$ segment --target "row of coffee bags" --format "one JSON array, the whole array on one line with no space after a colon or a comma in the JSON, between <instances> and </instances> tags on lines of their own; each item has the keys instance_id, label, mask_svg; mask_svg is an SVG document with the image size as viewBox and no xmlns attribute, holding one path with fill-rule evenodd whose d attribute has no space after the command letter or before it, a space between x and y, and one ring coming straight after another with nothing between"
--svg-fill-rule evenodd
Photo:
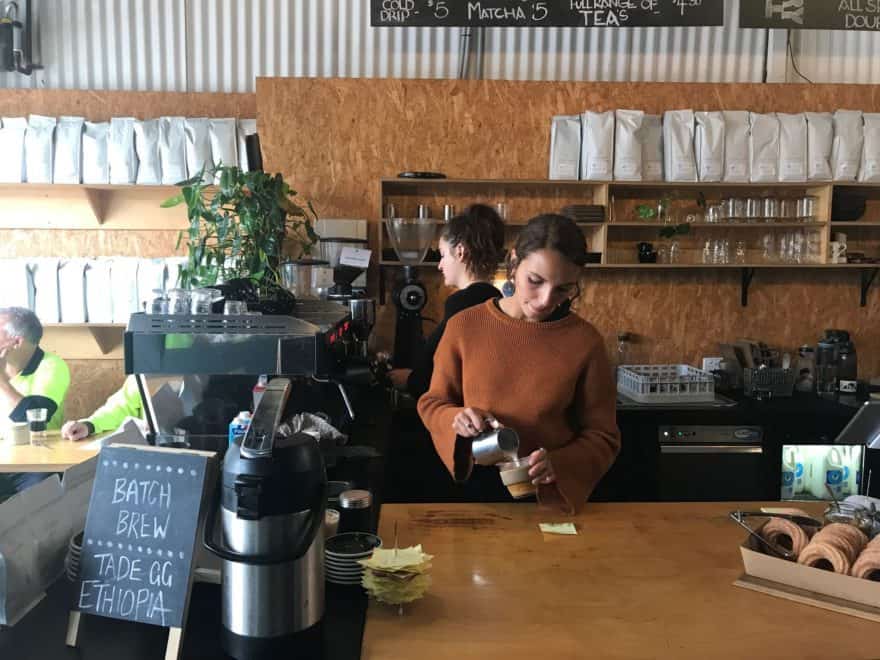
<instances>
[{"instance_id":1,"label":"row of coffee bags","mask_svg":"<svg viewBox=\"0 0 880 660\"><path fill-rule=\"evenodd\" d=\"M0 259L0 277L6 283L0 298L0 306L21 306L33 310L43 323L127 323L131 313L148 310L154 291L174 288L179 285L181 267L185 262L184 258L174 257L155 259L128 257L76 258L18 258Z\"/></svg>"},{"instance_id":2,"label":"row of coffee bags","mask_svg":"<svg viewBox=\"0 0 880 660\"><path fill-rule=\"evenodd\" d=\"M90 122L81 117L50 117L31 115L27 117L3 117L0 121L0 183L57 183L173 185L194 175L206 165L237 165L247 172L249 166L245 144L246 136L256 133L256 119L164 117L144 120L126 117L113 118L108 122Z\"/></svg>"},{"instance_id":3,"label":"row of coffee bags","mask_svg":"<svg viewBox=\"0 0 880 660\"><path fill-rule=\"evenodd\" d=\"M641 110L620 110L557 116L552 119L549 179L557 179L707 182L775 182L844 181L880 182L880 114L838 109L833 113L756 113L744 111L706 111L676 110L664 112L663 116L646 114Z\"/></svg>"}]
</instances>

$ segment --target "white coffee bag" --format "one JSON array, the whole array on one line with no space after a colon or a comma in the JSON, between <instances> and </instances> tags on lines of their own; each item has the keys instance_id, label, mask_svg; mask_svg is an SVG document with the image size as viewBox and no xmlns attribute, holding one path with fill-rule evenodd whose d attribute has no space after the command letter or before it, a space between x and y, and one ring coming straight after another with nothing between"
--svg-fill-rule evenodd
<instances>
[{"instance_id":1,"label":"white coffee bag","mask_svg":"<svg viewBox=\"0 0 880 660\"><path fill-rule=\"evenodd\" d=\"M60 314L61 323L84 323L86 319L85 274L86 260L77 258L60 260L58 268Z\"/></svg>"},{"instance_id":2,"label":"white coffee bag","mask_svg":"<svg viewBox=\"0 0 880 660\"><path fill-rule=\"evenodd\" d=\"M719 182L723 175L724 163L725 129L724 117L722 112L714 112L700 111L695 113L695 154L699 181Z\"/></svg>"},{"instance_id":3,"label":"white coffee bag","mask_svg":"<svg viewBox=\"0 0 880 660\"><path fill-rule=\"evenodd\" d=\"M794 114L777 113L780 130L778 176L780 182L804 182L807 178L807 154L808 136L807 121L804 113Z\"/></svg>"},{"instance_id":4,"label":"white coffee bag","mask_svg":"<svg viewBox=\"0 0 880 660\"><path fill-rule=\"evenodd\" d=\"M113 295L108 295L111 290L112 284L111 274L112 260L108 258L88 259L85 265L85 288L86 318L89 323L113 323L112 303Z\"/></svg>"},{"instance_id":5,"label":"white coffee bag","mask_svg":"<svg viewBox=\"0 0 880 660\"><path fill-rule=\"evenodd\" d=\"M862 155L858 179L862 182L880 182L880 113L863 113L864 134Z\"/></svg>"},{"instance_id":6,"label":"white coffee bag","mask_svg":"<svg viewBox=\"0 0 880 660\"><path fill-rule=\"evenodd\" d=\"M25 140L25 136L27 128L27 119L23 117L3 117L0 129L0 153L4 154L0 161L0 183L20 183L26 181Z\"/></svg>"},{"instance_id":7,"label":"white coffee bag","mask_svg":"<svg viewBox=\"0 0 880 660\"><path fill-rule=\"evenodd\" d=\"M166 263L164 259L158 258L153 259L140 259L138 266L138 310L149 310L153 297L153 291L158 289L163 291L166 287Z\"/></svg>"},{"instance_id":8,"label":"white coffee bag","mask_svg":"<svg viewBox=\"0 0 880 660\"><path fill-rule=\"evenodd\" d=\"M750 178L750 158L749 154L750 144L750 130L749 113L745 111L723 111L725 126L724 171L722 180L726 182L748 182Z\"/></svg>"},{"instance_id":9,"label":"white coffee bag","mask_svg":"<svg viewBox=\"0 0 880 660\"><path fill-rule=\"evenodd\" d=\"M206 171L213 166L211 146L210 124L208 118L186 118L184 127L186 143L185 147L188 176L192 177L201 172L204 167Z\"/></svg>"},{"instance_id":10,"label":"white coffee bag","mask_svg":"<svg viewBox=\"0 0 880 660\"><path fill-rule=\"evenodd\" d=\"M247 148L247 136L257 134L257 119L239 119L237 123L238 150L239 166L242 170L246 172L252 169L248 159Z\"/></svg>"},{"instance_id":11,"label":"white coffee bag","mask_svg":"<svg viewBox=\"0 0 880 660\"><path fill-rule=\"evenodd\" d=\"M54 164L53 183L80 184L82 176L82 138L84 122L84 117L61 117L58 121L55 132Z\"/></svg>"},{"instance_id":12,"label":"white coffee bag","mask_svg":"<svg viewBox=\"0 0 880 660\"><path fill-rule=\"evenodd\" d=\"M120 118L114 118L110 119L109 151L110 183L115 184L133 184L137 182L138 160L135 144L134 124L136 120L130 117Z\"/></svg>"},{"instance_id":13,"label":"white coffee bag","mask_svg":"<svg viewBox=\"0 0 880 660\"><path fill-rule=\"evenodd\" d=\"M640 131L644 115L643 111L618 109L615 113L615 136L614 155L613 178L619 180L642 180L642 145L640 141Z\"/></svg>"},{"instance_id":14,"label":"white coffee bag","mask_svg":"<svg viewBox=\"0 0 880 660\"><path fill-rule=\"evenodd\" d=\"M114 323L128 323L130 315L138 311L139 298L138 293L138 271L139 259L132 257L113 257L111 267L111 292Z\"/></svg>"},{"instance_id":15,"label":"white coffee bag","mask_svg":"<svg viewBox=\"0 0 880 660\"><path fill-rule=\"evenodd\" d=\"M580 165L580 178L584 180L596 180L603 181L612 180L613 172L615 124L614 111L608 111L599 113L587 111L581 114L582 138Z\"/></svg>"},{"instance_id":16,"label":"white coffee bag","mask_svg":"<svg viewBox=\"0 0 880 660\"><path fill-rule=\"evenodd\" d=\"M162 184L167 185L175 185L187 179L188 177L186 162L185 135L184 125L185 119L181 117L161 117L160 122L159 147Z\"/></svg>"},{"instance_id":17,"label":"white coffee bag","mask_svg":"<svg viewBox=\"0 0 880 660\"><path fill-rule=\"evenodd\" d=\"M579 116L559 115L552 118L551 123L549 179L554 180L578 180L578 173L581 144L581 121Z\"/></svg>"},{"instance_id":18,"label":"white coffee bag","mask_svg":"<svg viewBox=\"0 0 880 660\"><path fill-rule=\"evenodd\" d=\"M0 259L0 281L4 282L0 290L0 307L17 307L32 308L30 275L27 260L23 258Z\"/></svg>"},{"instance_id":19,"label":"white coffee bag","mask_svg":"<svg viewBox=\"0 0 880 660\"><path fill-rule=\"evenodd\" d=\"M695 131L694 114L692 110L683 110L665 111L663 118L663 123L665 170L666 181L697 181L697 172L694 148L694 135Z\"/></svg>"},{"instance_id":20,"label":"white coffee bag","mask_svg":"<svg viewBox=\"0 0 880 660\"><path fill-rule=\"evenodd\" d=\"M863 143L863 123L861 111L838 110L833 113L834 134L831 157L832 175L834 181L852 181L856 180L861 159Z\"/></svg>"},{"instance_id":21,"label":"white coffee bag","mask_svg":"<svg viewBox=\"0 0 880 660\"><path fill-rule=\"evenodd\" d=\"M749 151L750 157L750 182L774 182L778 180L780 125L775 113L765 114L749 113L750 127Z\"/></svg>"},{"instance_id":22,"label":"white coffee bag","mask_svg":"<svg viewBox=\"0 0 880 660\"><path fill-rule=\"evenodd\" d=\"M82 139L82 182L88 184L106 184L110 182L109 156L109 144L110 122L104 122L96 123L85 121Z\"/></svg>"},{"instance_id":23,"label":"white coffee bag","mask_svg":"<svg viewBox=\"0 0 880 660\"><path fill-rule=\"evenodd\" d=\"M215 166L234 166L238 164L236 119L210 119L211 139L212 157ZM219 173L216 179L219 183Z\"/></svg>"},{"instance_id":24,"label":"white coffee bag","mask_svg":"<svg viewBox=\"0 0 880 660\"><path fill-rule=\"evenodd\" d=\"M166 290L177 288L181 288L181 270L188 262L187 258L183 257L169 257L165 259L166 267Z\"/></svg>"},{"instance_id":25,"label":"white coffee bag","mask_svg":"<svg viewBox=\"0 0 880 660\"><path fill-rule=\"evenodd\" d=\"M834 131L833 126L833 121L831 113L818 113L806 112L808 136L807 141L807 180L812 181L832 181L831 157Z\"/></svg>"},{"instance_id":26,"label":"white coffee bag","mask_svg":"<svg viewBox=\"0 0 880 660\"><path fill-rule=\"evenodd\" d=\"M58 271L59 259L55 258L35 258L28 261L29 265L34 296L34 305L33 310L43 324L50 323L58 323L60 318L59 289Z\"/></svg>"},{"instance_id":27,"label":"white coffee bag","mask_svg":"<svg viewBox=\"0 0 880 660\"><path fill-rule=\"evenodd\" d=\"M135 140L135 146L139 163L137 177L137 185L158 185L162 181L159 143L160 133L160 122L157 118L147 120L136 120L134 124Z\"/></svg>"},{"instance_id":28,"label":"white coffee bag","mask_svg":"<svg viewBox=\"0 0 880 660\"><path fill-rule=\"evenodd\" d=\"M32 183L53 183L53 174L54 136L56 124L56 118L36 115L30 115L28 119L28 127L25 137L26 181Z\"/></svg>"},{"instance_id":29,"label":"white coffee bag","mask_svg":"<svg viewBox=\"0 0 880 660\"><path fill-rule=\"evenodd\" d=\"M645 114L643 118L640 133L640 139L642 146L642 179L646 181L663 181L663 147L662 120L659 115L651 115Z\"/></svg>"}]
</instances>

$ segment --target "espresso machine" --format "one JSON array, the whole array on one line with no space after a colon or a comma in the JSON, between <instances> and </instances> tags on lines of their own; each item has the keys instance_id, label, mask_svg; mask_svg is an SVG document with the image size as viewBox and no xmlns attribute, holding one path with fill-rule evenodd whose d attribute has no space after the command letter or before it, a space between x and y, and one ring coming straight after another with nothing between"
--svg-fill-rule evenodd
<instances>
[{"instance_id":1,"label":"espresso machine","mask_svg":"<svg viewBox=\"0 0 880 660\"><path fill-rule=\"evenodd\" d=\"M321 403L337 387L351 419L355 416L342 380L346 367L345 344L352 321L347 306L323 300L297 300L292 315L176 315L132 314L124 336L126 373L134 375L140 388L151 444L209 450L225 455L217 494L203 510L205 553L196 557L196 566L211 569L217 565L221 587L222 644L226 652L237 659L291 657L291 647L312 636L324 613L323 537L322 528L326 486L325 451L311 435L279 433L279 422L304 404L290 392L309 383L328 383L320 386ZM253 386L259 374L282 374L270 381L255 408L251 424L240 446L227 443L228 424L238 411L249 409Z\"/></svg>"},{"instance_id":2,"label":"espresso machine","mask_svg":"<svg viewBox=\"0 0 880 660\"><path fill-rule=\"evenodd\" d=\"M385 217L385 223L391 244L399 260L403 265L403 277L396 284L392 294L392 299L397 309L393 357L394 368L405 368L412 367L416 356L424 343L424 337L422 325L422 312L428 300L426 287L418 280L416 267L422 263L428 250L435 240L438 221L427 217L413 218Z\"/></svg>"},{"instance_id":3,"label":"espresso machine","mask_svg":"<svg viewBox=\"0 0 880 660\"><path fill-rule=\"evenodd\" d=\"M302 433L279 437L278 428L292 386L288 379L276 378L269 382L241 445L231 444L224 458L219 501L222 524L222 540L215 540L214 526L215 514L208 514L204 537L206 546L222 560L222 645L226 653L238 659L286 657L295 651L298 635L318 624L324 615L323 524L327 483L323 457L314 437Z\"/></svg>"}]
</instances>

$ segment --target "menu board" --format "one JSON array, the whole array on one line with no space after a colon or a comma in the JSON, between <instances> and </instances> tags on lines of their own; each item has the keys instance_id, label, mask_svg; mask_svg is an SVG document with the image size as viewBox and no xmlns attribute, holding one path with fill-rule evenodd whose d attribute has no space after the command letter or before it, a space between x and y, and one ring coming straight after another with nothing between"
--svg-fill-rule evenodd
<instances>
[{"instance_id":1,"label":"menu board","mask_svg":"<svg viewBox=\"0 0 880 660\"><path fill-rule=\"evenodd\" d=\"M686 26L723 26L723 0L371 0L371 26L408 27L419 26L442 27L615 27Z\"/></svg>"},{"instance_id":2,"label":"menu board","mask_svg":"<svg viewBox=\"0 0 880 660\"><path fill-rule=\"evenodd\" d=\"M190 578L208 462L213 453L123 446L107 446L100 453L83 537L77 610L84 613L169 627L182 627L188 599Z\"/></svg>"},{"instance_id":3,"label":"menu board","mask_svg":"<svg viewBox=\"0 0 880 660\"><path fill-rule=\"evenodd\" d=\"M880 0L740 0L740 27L749 28L814 29L856 30L880 31Z\"/></svg>"}]
</instances>

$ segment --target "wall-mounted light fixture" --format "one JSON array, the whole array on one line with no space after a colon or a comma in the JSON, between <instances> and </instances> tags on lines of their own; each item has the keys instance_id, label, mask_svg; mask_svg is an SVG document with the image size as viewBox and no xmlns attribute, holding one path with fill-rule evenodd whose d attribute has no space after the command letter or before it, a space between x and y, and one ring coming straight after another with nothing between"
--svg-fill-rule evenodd
<instances>
[{"instance_id":1,"label":"wall-mounted light fixture","mask_svg":"<svg viewBox=\"0 0 880 660\"><path fill-rule=\"evenodd\" d=\"M17 72L29 76L34 70L44 68L32 62L31 46L32 42L32 13L30 0L26 0L26 11L24 25L19 19L19 3L13 0L5 3L2 8L2 17L0 17L0 71Z\"/></svg>"}]
</instances>

